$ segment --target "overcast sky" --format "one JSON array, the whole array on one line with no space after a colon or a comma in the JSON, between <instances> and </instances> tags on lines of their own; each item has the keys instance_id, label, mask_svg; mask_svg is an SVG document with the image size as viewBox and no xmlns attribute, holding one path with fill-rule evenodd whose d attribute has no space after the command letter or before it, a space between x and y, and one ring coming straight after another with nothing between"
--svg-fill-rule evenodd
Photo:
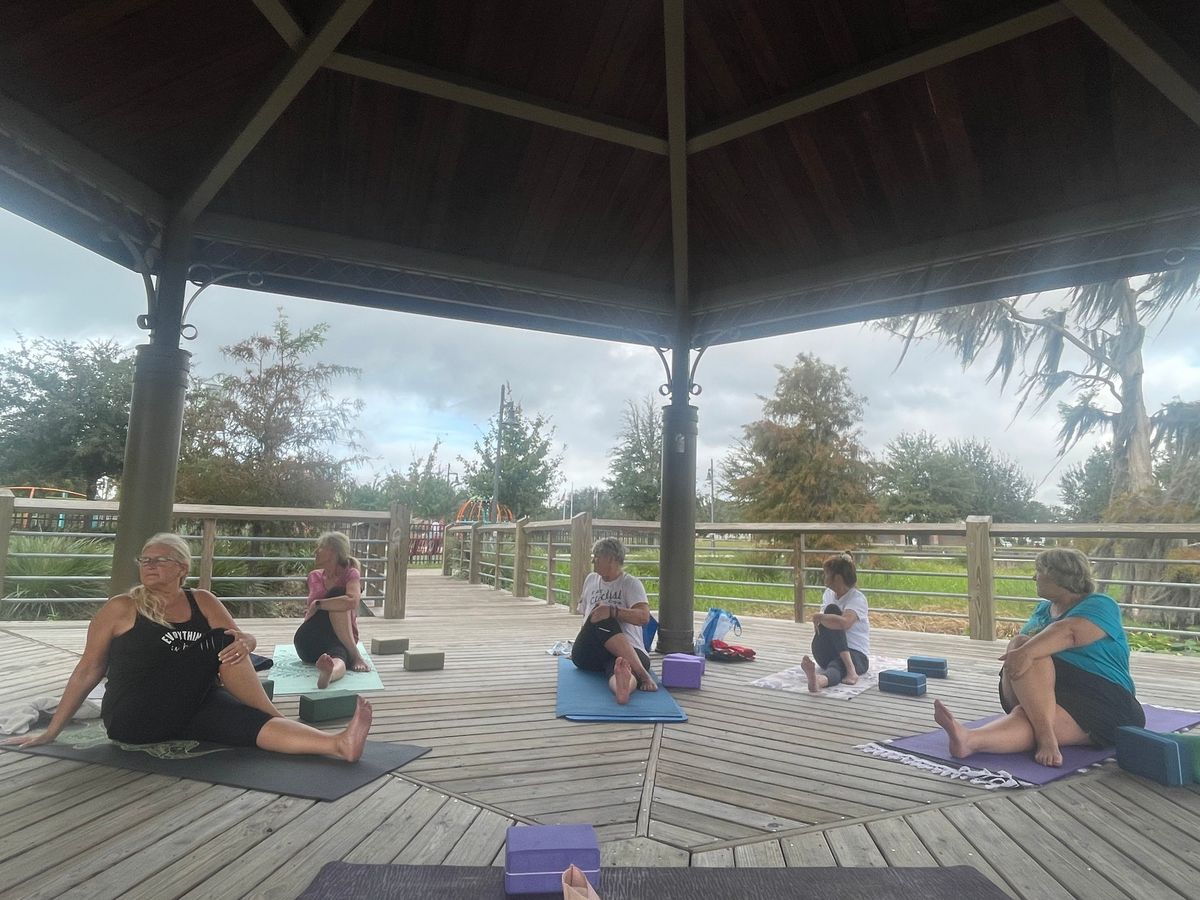
<instances>
[{"instance_id":1,"label":"overcast sky","mask_svg":"<svg viewBox=\"0 0 1200 900\"><path fill-rule=\"evenodd\" d=\"M202 294L188 319L200 329L198 339L184 344L193 353L192 371L205 376L228 369L219 348L268 329L279 306L299 329L322 321L331 325L323 359L360 367L361 377L339 385L339 392L365 401L360 423L366 453L373 457L360 476L405 466L414 453L424 455L436 439L442 439L441 463L461 472L458 455L468 455L498 405L500 384L508 382L527 414L544 413L557 425L557 440L564 445L564 487L600 484L626 402L656 392L665 374L652 348L531 332L215 287ZM1054 440L1058 425L1054 402L1036 416L1028 409L1014 422L1015 398L984 379L984 365L963 372L946 351L916 347L896 372L901 343L866 326L853 325L711 348L702 359L696 377L704 392L694 400L700 416L698 478L703 480L711 458L719 463L740 435L742 426L761 417L761 396L773 393L778 365L790 365L801 351L846 369L854 390L867 397L864 443L875 454L902 431L928 430L944 440L977 436L1017 461L1039 487L1038 499L1058 503L1057 483L1066 465L1085 458L1091 445L1082 445L1059 464ZM0 208L0 345L11 346L19 332L26 336L82 340L112 338L129 349L145 340L134 319L147 310L140 277ZM1173 397L1200 397L1200 306L1195 303L1175 316L1167 330L1150 329L1145 356L1147 402L1152 410Z\"/></svg>"}]
</instances>

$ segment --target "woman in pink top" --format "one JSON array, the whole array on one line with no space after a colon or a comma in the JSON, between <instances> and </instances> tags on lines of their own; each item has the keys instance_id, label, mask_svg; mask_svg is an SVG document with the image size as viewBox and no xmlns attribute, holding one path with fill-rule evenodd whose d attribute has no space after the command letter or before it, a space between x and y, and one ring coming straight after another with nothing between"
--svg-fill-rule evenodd
<instances>
[{"instance_id":1,"label":"woman in pink top","mask_svg":"<svg viewBox=\"0 0 1200 900\"><path fill-rule=\"evenodd\" d=\"M300 660L315 664L318 670L318 689L345 676L347 670L365 672L371 670L358 651L357 610L361 593L359 563L351 556L348 537L340 532L327 532L318 537L315 560L318 567L308 574L308 605L304 621L295 634L294 643Z\"/></svg>"}]
</instances>

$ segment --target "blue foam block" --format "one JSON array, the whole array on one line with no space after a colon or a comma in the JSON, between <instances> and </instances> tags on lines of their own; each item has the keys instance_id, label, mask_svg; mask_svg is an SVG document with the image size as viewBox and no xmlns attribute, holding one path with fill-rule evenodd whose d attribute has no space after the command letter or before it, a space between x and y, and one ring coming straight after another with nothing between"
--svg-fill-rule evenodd
<instances>
[{"instance_id":1,"label":"blue foam block","mask_svg":"<svg viewBox=\"0 0 1200 900\"><path fill-rule=\"evenodd\" d=\"M898 669L880 671L878 683L880 690L886 692L903 694L911 696L919 696L926 693L926 675Z\"/></svg>"},{"instance_id":2,"label":"blue foam block","mask_svg":"<svg viewBox=\"0 0 1200 900\"><path fill-rule=\"evenodd\" d=\"M923 674L929 677L946 678L948 673L948 661L943 658L920 656L910 656L907 661L907 671Z\"/></svg>"},{"instance_id":3,"label":"blue foam block","mask_svg":"<svg viewBox=\"0 0 1200 900\"><path fill-rule=\"evenodd\" d=\"M1118 729L1116 743L1118 765L1127 771L1148 778L1165 786L1178 786L1191 782L1191 770L1183 767L1180 744L1164 735L1134 726L1123 726Z\"/></svg>"}]
</instances>

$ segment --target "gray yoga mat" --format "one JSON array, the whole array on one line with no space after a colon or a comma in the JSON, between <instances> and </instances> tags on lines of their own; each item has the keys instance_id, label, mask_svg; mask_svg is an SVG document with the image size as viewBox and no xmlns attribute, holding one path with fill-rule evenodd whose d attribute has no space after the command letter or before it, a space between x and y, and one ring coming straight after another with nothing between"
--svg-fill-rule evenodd
<instances>
[{"instance_id":1,"label":"gray yoga mat","mask_svg":"<svg viewBox=\"0 0 1200 900\"><path fill-rule=\"evenodd\" d=\"M362 759L353 764L322 756L272 753L254 748L236 748L194 741L175 741L144 745L119 744L108 739L99 721L83 727L65 730L55 743L31 748L4 747L8 750L273 793L325 801L335 800L428 752L430 748L396 743L368 741Z\"/></svg>"},{"instance_id":2,"label":"gray yoga mat","mask_svg":"<svg viewBox=\"0 0 1200 900\"><path fill-rule=\"evenodd\" d=\"M914 898L925 900L1007 900L1007 895L974 868L959 866L942 868L847 868L825 867L775 868L603 868L597 890L604 900L763 900L808 897L824 900L896 900ZM503 866L482 867L374 865L327 862L298 900L463 900L500 900L505 899ZM563 897L561 892L521 896L532 898Z\"/></svg>"}]
</instances>

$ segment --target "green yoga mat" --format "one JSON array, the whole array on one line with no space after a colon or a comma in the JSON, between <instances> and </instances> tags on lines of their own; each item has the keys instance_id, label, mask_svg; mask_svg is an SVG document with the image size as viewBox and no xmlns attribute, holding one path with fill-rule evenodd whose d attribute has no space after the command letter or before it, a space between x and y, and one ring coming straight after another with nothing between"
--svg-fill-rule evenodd
<instances>
[{"instance_id":1,"label":"green yoga mat","mask_svg":"<svg viewBox=\"0 0 1200 900\"><path fill-rule=\"evenodd\" d=\"M55 743L31 748L4 747L7 750L266 792L324 801L335 800L428 752L430 748L396 743L368 741L362 758L354 764L322 756L277 754L253 748L237 748L203 742L182 740L142 745L123 744L109 740L101 722L95 721L83 726L64 730Z\"/></svg>"},{"instance_id":2,"label":"green yoga mat","mask_svg":"<svg viewBox=\"0 0 1200 900\"><path fill-rule=\"evenodd\" d=\"M274 680L274 696L317 692L317 668L299 659L293 644L277 644L272 657L274 664L269 671L269 677ZM357 645L359 653L371 667L371 671L366 673L347 672L343 678L330 684L327 690L343 690L357 693L383 690L384 686L367 651L361 642Z\"/></svg>"},{"instance_id":3,"label":"green yoga mat","mask_svg":"<svg viewBox=\"0 0 1200 900\"><path fill-rule=\"evenodd\" d=\"M655 692L635 691L626 705L618 704L603 673L579 670L568 657L559 657L556 708L555 716L573 721L677 722L687 721L687 716L657 678L659 690Z\"/></svg>"}]
</instances>

